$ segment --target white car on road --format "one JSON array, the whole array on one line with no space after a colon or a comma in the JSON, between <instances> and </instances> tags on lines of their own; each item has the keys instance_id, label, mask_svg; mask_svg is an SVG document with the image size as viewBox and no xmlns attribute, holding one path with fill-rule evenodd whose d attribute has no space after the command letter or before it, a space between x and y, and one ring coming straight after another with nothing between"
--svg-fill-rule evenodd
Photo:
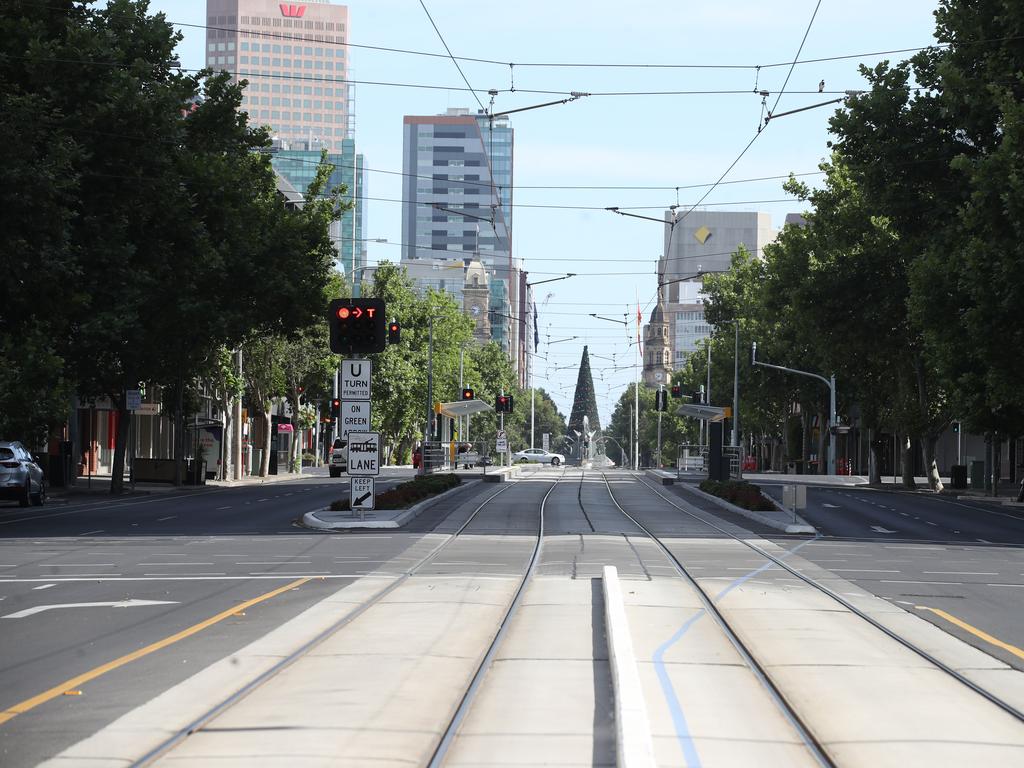
<instances>
[{"instance_id":1,"label":"white car on road","mask_svg":"<svg viewBox=\"0 0 1024 768\"><path fill-rule=\"evenodd\" d=\"M565 456L561 454L555 453L541 449L532 448L513 453L512 458L513 462L525 461L537 463L548 464L552 466L558 466L565 463Z\"/></svg>"},{"instance_id":2,"label":"white car on road","mask_svg":"<svg viewBox=\"0 0 1024 768\"><path fill-rule=\"evenodd\" d=\"M346 473L348 465L348 445L347 441L341 438L337 438L334 443L331 453L329 468L330 477L340 477L342 473Z\"/></svg>"}]
</instances>

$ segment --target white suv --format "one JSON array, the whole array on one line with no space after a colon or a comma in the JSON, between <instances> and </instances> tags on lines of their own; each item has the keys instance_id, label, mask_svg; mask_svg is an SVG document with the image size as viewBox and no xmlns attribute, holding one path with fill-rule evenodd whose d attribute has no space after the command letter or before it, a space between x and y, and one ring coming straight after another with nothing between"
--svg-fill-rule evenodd
<instances>
[{"instance_id":1,"label":"white suv","mask_svg":"<svg viewBox=\"0 0 1024 768\"><path fill-rule=\"evenodd\" d=\"M341 438L337 438L334 443L331 453L329 468L330 477L339 477L343 472L347 472L348 458L348 445L347 441Z\"/></svg>"}]
</instances>

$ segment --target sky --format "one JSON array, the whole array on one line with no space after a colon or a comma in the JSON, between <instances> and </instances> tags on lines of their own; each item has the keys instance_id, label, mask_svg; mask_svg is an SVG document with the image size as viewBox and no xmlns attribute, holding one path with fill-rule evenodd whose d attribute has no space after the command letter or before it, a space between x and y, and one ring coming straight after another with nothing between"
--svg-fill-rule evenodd
<instances>
[{"instance_id":1,"label":"sky","mask_svg":"<svg viewBox=\"0 0 1024 768\"><path fill-rule=\"evenodd\" d=\"M663 247L663 224L606 212L609 206L660 219L669 205L693 206L712 187L756 134L756 141L701 203L710 210L766 211L780 228L786 214L804 207L783 192L781 176L816 172L827 153L829 106L775 119L759 133L764 89L776 113L811 105L866 86L857 67L910 57L911 52L882 53L932 44L936 0L687 0L678 2L546 0L352 0L350 8L350 77L355 83L355 140L369 170L365 237L389 241L368 243L370 263L401 258L402 116L440 114L450 107L480 108L427 17L428 12L454 55L503 63L459 62L466 80L485 107L496 88L495 112L562 99L572 90L594 94L575 101L514 114L513 255L522 260L532 282L573 272L573 278L536 286L540 340L533 382L549 392L564 415L569 416L583 345L589 347L601 422L606 425L618 398L634 379L635 323L627 329L589 314L635 318L638 303L646 319L656 297L656 263ZM203 67L205 0L152 0L151 10L164 12L185 36L178 52L184 68ZM372 47L438 54L433 56L377 50ZM821 175L803 177L813 186ZM801 63L789 69L799 49ZM568 66L583 64L649 66Z\"/></svg>"}]
</instances>

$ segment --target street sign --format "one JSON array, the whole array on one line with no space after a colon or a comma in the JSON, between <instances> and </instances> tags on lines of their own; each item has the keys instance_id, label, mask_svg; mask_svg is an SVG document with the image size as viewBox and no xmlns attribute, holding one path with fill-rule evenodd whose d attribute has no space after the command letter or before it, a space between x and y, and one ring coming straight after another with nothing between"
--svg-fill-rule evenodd
<instances>
[{"instance_id":1,"label":"street sign","mask_svg":"<svg viewBox=\"0 0 1024 768\"><path fill-rule=\"evenodd\" d=\"M350 477L371 477L379 475L380 461L380 434L376 432L350 432L349 436L348 453L348 473Z\"/></svg>"},{"instance_id":2,"label":"street sign","mask_svg":"<svg viewBox=\"0 0 1024 768\"><path fill-rule=\"evenodd\" d=\"M350 510L354 512L372 511L375 507L375 481L373 477L352 477L350 483Z\"/></svg>"},{"instance_id":3,"label":"street sign","mask_svg":"<svg viewBox=\"0 0 1024 768\"><path fill-rule=\"evenodd\" d=\"M161 403L142 403L135 411L135 415L148 415L153 416L161 414Z\"/></svg>"},{"instance_id":4,"label":"street sign","mask_svg":"<svg viewBox=\"0 0 1024 768\"><path fill-rule=\"evenodd\" d=\"M340 406L340 413L341 437L346 440L350 432L368 432L371 428L371 403L367 401L343 401Z\"/></svg>"},{"instance_id":5,"label":"street sign","mask_svg":"<svg viewBox=\"0 0 1024 768\"><path fill-rule=\"evenodd\" d=\"M496 448L497 452L504 453L508 451L507 434L504 430L499 430L497 433Z\"/></svg>"},{"instance_id":6,"label":"street sign","mask_svg":"<svg viewBox=\"0 0 1024 768\"><path fill-rule=\"evenodd\" d=\"M130 389L125 391L126 410L131 411L136 411L140 409L142 404L141 399L141 391L137 389Z\"/></svg>"},{"instance_id":7,"label":"street sign","mask_svg":"<svg viewBox=\"0 0 1024 768\"><path fill-rule=\"evenodd\" d=\"M550 433L542 433L542 448L545 452L550 450Z\"/></svg>"},{"instance_id":8,"label":"street sign","mask_svg":"<svg viewBox=\"0 0 1024 768\"><path fill-rule=\"evenodd\" d=\"M356 359L344 359L341 365L341 383L339 395L343 401L369 401L371 397L371 386L372 362L368 360Z\"/></svg>"}]
</instances>

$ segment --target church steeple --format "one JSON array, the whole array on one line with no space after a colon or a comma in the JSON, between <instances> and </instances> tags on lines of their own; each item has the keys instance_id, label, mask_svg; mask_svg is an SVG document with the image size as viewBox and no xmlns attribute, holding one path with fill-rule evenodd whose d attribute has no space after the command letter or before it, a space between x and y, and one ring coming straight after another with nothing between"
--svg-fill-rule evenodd
<instances>
[{"instance_id":1,"label":"church steeple","mask_svg":"<svg viewBox=\"0 0 1024 768\"><path fill-rule=\"evenodd\" d=\"M644 354L643 379L646 386L654 388L669 384L672 371L672 354L670 346L669 325L664 304L664 297L662 291L662 277L659 272L658 300L644 329Z\"/></svg>"}]
</instances>

